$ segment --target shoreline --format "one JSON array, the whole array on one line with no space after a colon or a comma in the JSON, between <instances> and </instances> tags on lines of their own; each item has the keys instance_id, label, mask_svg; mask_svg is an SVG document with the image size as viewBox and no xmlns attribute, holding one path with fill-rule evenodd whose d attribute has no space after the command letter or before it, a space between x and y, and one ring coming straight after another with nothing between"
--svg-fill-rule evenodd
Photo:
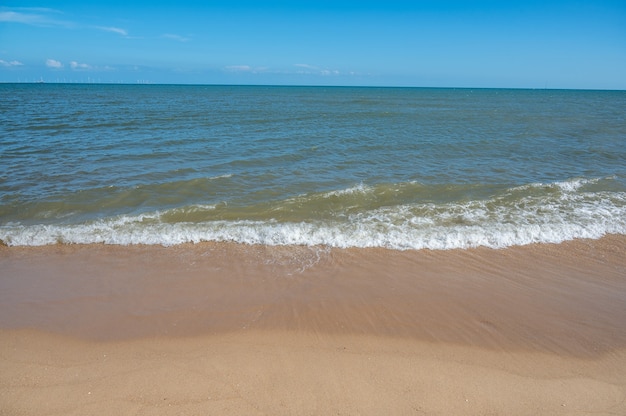
<instances>
[{"instance_id":1,"label":"shoreline","mask_svg":"<svg viewBox=\"0 0 626 416\"><path fill-rule=\"evenodd\" d=\"M547 349L555 346L535 342L529 338L556 337L555 328L563 331L559 353L589 354L610 349L613 345L626 347L626 323L621 320L626 311L621 302L626 298L626 236L615 235L596 240L579 240L558 244L540 244L502 249L432 250L342 249L296 246L253 246L230 243L186 244L172 247L150 246L68 245L0 248L0 329L30 328L95 340L109 340L161 336L186 336L246 329L301 330L394 336L449 342ZM565 341L587 342L587 346L569 351ZM567 331L574 329L586 336L567 336ZM544 317L553 317L552 326L545 326Z\"/></svg>"},{"instance_id":2,"label":"shoreline","mask_svg":"<svg viewBox=\"0 0 626 416\"><path fill-rule=\"evenodd\" d=\"M109 414L113 411L140 414L218 413L223 414L313 414L337 412L351 414L410 413L479 414L620 414L626 407L626 235L613 235L599 239L495 249L397 251L382 249L328 249L320 247L275 247L214 243L174 246L88 246L0 247L0 414Z\"/></svg>"}]
</instances>

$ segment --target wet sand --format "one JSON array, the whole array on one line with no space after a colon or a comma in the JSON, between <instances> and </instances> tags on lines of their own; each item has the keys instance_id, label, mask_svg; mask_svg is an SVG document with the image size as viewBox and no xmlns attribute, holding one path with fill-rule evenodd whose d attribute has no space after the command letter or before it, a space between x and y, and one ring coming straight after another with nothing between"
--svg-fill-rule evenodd
<instances>
[{"instance_id":1,"label":"wet sand","mask_svg":"<svg viewBox=\"0 0 626 416\"><path fill-rule=\"evenodd\" d=\"M205 244L170 247L140 246L52 246L37 248L0 248L0 415L8 414L283 414L626 414L626 236L609 236L602 239L510 248L505 250L393 251L378 249L327 250L323 248L246 246L233 244Z\"/></svg>"}]
</instances>

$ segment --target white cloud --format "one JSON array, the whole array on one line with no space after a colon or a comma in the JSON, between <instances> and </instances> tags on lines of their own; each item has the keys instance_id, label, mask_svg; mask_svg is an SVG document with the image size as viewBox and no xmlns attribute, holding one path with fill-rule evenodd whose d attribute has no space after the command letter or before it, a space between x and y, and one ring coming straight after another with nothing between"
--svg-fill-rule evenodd
<instances>
[{"instance_id":1,"label":"white cloud","mask_svg":"<svg viewBox=\"0 0 626 416\"><path fill-rule=\"evenodd\" d=\"M11 8L4 8L0 7L0 22L8 22L19 23L37 26L50 27L54 26L68 28L86 28L100 30L115 33L124 36L128 36L128 32L126 29L110 26L98 26L79 24L69 21L60 20L55 16L63 13L60 11L48 8L25 7Z\"/></svg>"},{"instance_id":2,"label":"white cloud","mask_svg":"<svg viewBox=\"0 0 626 416\"><path fill-rule=\"evenodd\" d=\"M55 13L59 14L63 12L60 11L55 9L50 8L38 7L17 7L13 10L18 10L32 12L51 13Z\"/></svg>"},{"instance_id":3,"label":"white cloud","mask_svg":"<svg viewBox=\"0 0 626 416\"><path fill-rule=\"evenodd\" d=\"M0 12L0 21L5 22L31 23L39 19L39 16L35 15L29 15L22 13L9 11L7 12Z\"/></svg>"},{"instance_id":4,"label":"white cloud","mask_svg":"<svg viewBox=\"0 0 626 416\"><path fill-rule=\"evenodd\" d=\"M16 60L10 61L8 61L0 60L0 66L9 67L22 66L25 65L21 62Z\"/></svg>"},{"instance_id":5,"label":"white cloud","mask_svg":"<svg viewBox=\"0 0 626 416\"><path fill-rule=\"evenodd\" d=\"M323 77L336 77L355 76L360 74L353 72L345 72L335 69L330 69L304 63L291 64L295 68L289 68L281 70L276 70L269 67L258 67L247 65L237 65L225 66L222 70L235 73L260 74L295 74L304 76Z\"/></svg>"},{"instance_id":6,"label":"white cloud","mask_svg":"<svg viewBox=\"0 0 626 416\"><path fill-rule=\"evenodd\" d=\"M77 61L69 61L69 67L74 71L92 71L97 72L110 71L114 71L117 69L108 65L102 66L96 66L89 64L85 63L81 63Z\"/></svg>"},{"instance_id":7,"label":"white cloud","mask_svg":"<svg viewBox=\"0 0 626 416\"><path fill-rule=\"evenodd\" d=\"M235 72L255 74L272 72L269 67L264 66L254 67L247 65L233 65L224 67L224 70L231 72Z\"/></svg>"},{"instance_id":8,"label":"white cloud","mask_svg":"<svg viewBox=\"0 0 626 416\"><path fill-rule=\"evenodd\" d=\"M19 23L38 26L59 26L70 27L74 24L65 21L59 20L54 17L48 16L51 14L58 14L62 13L54 9L44 8L29 8L24 7L20 8L11 8L13 9L4 8L0 9L0 22L6 22Z\"/></svg>"},{"instance_id":9,"label":"white cloud","mask_svg":"<svg viewBox=\"0 0 626 416\"><path fill-rule=\"evenodd\" d=\"M93 68L89 65L84 63L79 63L75 61L71 61L70 63L70 67L74 70L88 70Z\"/></svg>"},{"instance_id":10,"label":"white cloud","mask_svg":"<svg viewBox=\"0 0 626 416\"><path fill-rule=\"evenodd\" d=\"M43 15L37 14L22 13L20 12L7 11L3 12L0 12L0 22L11 22L29 24L39 24L43 23L47 20Z\"/></svg>"},{"instance_id":11,"label":"white cloud","mask_svg":"<svg viewBox=\"0 0 626 416\"><path fill-rule=\"evenodd\" d=\"M294 66L301 68L312 70L319 70L319 68L315 66L307 64L294 64Z\"/></svg>"},{"instance_id":12,"label":"white cloud","mask_svg":"<svg viewBox=\"0 0 626 416\"><path fill-rule=\"evenodd\" d=\"M127 36L128 35L128 31L124 29L115 27L104 27L98 26L94 28L105 31L119 34L123 36Z\"/></svg>"},{"instance_id":13,"label":"white cloud","mask_svg":"<svg viewBox=\"0 0 626 416\"><path fill-rule=\"evenodd\" d=\"M190 38L174 34L170 34L168 33L169 34L164 34L160 37L167 39L169 39L181 42L187 42L191 40Z\"/></svg>"},{"instance_id":14,"label":"white cloud","mask_svg":"<svg viewBox=\"0 0 626 416\"><path fill-rule=\"evenodd\" d=\"M297 72L300 74L318 74L323 76L340 75L340 71L327 69L308 64L304 64L298 63L300 64L294 64L295 67L302 68Z\"/></svg>"},{"instance_id":15,"label":"white cloud","mask_svg":"<svg viewBox=\"0 0 626 416\"><path fill-rule=\"evenodd\" d=\"M252 71L252 68L248 65L234 65L232 66L226 66L225 69L229 71L238 72L248 72Z\"/></svg>"},{"instance_id":16,"label":"white cloud","mask_svg":"<svg viewBox=\"0 0 626 416\"><path fill-rule=\"evenodd\" d=\"M47 59L46 62L46 66L50 68L59 69L63 67L63 64L59 61L52 59Z\"/></svg>"}]
</instances>

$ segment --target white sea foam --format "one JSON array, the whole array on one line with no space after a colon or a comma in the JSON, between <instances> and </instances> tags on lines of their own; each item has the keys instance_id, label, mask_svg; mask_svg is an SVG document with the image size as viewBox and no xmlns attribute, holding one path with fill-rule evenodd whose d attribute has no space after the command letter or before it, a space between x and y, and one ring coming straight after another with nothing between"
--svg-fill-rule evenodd
<instances>
[{"instance_id":1,"label":"white sea foam","mask_svg":"<svg viewBox=\"0 0 626 416\"><path fill-rule=\"evenodd\" d=\"M591 179L585 178L575 178L564 181L560 181L551 183L532 183L513 188L512 187L512 191L523 191L527 190L534 189L550 188L559 190L563 192L575 192L584 186L596 184L605 179L615 179L611 177L606 178L595 178Z\"/></svg>"},{"instance_id":2,"label":"white sea foam","mask_svg":"<svg viewBox=\"0 0 626 416\"><path fill-rule=\"evenodd\" d=\"M374 189L361 183L355 186L343 189L336 190L328 192L323 195L326 198L355 194L362 194L370 192Z\"/></svg>"},{"instance_id":3,"label":"white sea foam","mask_svg":"<svg viewBox=\"0 0 626 416\"><path fill-rule=\"evenodd\" d=\"M231 173L227 174L225 174L212 177L208 178L209 180L222 179L230 178L234 175Z\"/></svg>"},{"instance_id":4,"label":"white sea foam","mask_svg":"<svg viewBox=\"0 0 626 416\"><path fill-rule=\"evenodd\" d=\"M228 241L250 244L281 245L322 245L332 247L384 247L394 249L450 249L483 246L497 248L534 243L555 243L580 238L599 238L606 234L626 234L626 194L618 192L581 193L572 191L577 187L556 185L565 190L557 195L532 196L528 195L506 202L507 194L493 199L441 204L417 204L386 207L327 220L314 220L298 222L282 222L275 220L258 221L246 220L166 223L162 219L165 213L149 213L133 216L122 216L80 224L59 225L23 225L16 223L0 226L0 239L6 244L14 246L34 246L60 243L148 244L172 245L208 241Z\"/></svg>"}]
</instances>

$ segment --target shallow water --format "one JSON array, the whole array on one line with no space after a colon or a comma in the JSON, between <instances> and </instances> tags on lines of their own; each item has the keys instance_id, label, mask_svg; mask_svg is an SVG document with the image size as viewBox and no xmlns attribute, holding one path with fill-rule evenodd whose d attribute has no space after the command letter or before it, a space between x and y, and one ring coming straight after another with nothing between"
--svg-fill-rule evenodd
<instances>
[{"instance_id":1,"label":"shallow water","mask_svg":"<svg viewBox=\"0 0 626 416\"><path fill-rule=\"evenodd\" d=\"M0 177L0 240L9 245L41 245L63 243L154 244L168 245L204 241L229 241L275 245L291 244L342 247L433 248L502 247L539 242L558 242L579 238L598 238L608 233L626 235L626 92L596 91L500 90L386 88L2 84L0 88L0 150L4 170Z\"/></svg>"}]
</instances>

